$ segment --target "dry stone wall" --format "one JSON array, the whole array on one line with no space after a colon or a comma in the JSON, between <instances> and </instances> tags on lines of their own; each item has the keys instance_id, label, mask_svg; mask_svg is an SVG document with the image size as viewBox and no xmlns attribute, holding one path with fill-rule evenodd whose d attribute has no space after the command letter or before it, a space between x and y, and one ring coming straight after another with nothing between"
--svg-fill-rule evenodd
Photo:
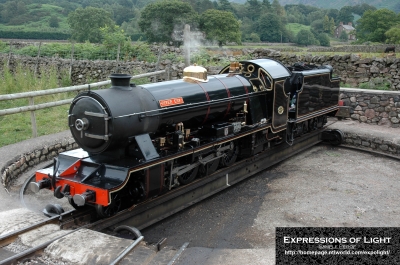
<instances>
[{"instance_id":1,"label":"dry stone wall","mask_svg":"<svg viewBox=\"0 0 400 265\"><path fill-rule=\"evenodd\" d=\"M65 139L60 139L53 144L39 148L32 150L23 150L26 152L20 154L20 156L16 157L15 160L10 160L4 167L0 168L1 178L1 183L7 188L13 180L17 178L20 174L32 168L40 163L50 160L55 157L60 153L65 151L74 149L78 148L78 146L73 138L70 137Z\"/></svg>"},{"instance_id":2,"label":"dry stone wall","mask_svg":"<svg viewBox=\"0 0 400 265\"><path fill-rule=\"evenodd\" d=\"M250 59L263 58L270 58L278 60L287 65L292 65L296 62L301 62L320 65L329 64L333 66L335 75L341 77L342 83L354 87L359 87L360 83L365 83L374 80L381 80L390 83L391 90L400 90L400 60L394 56L388 56L385 58L363 58L357 53L351 53L343 55L320 55L288 53L266 48L260 48L258 49L236 49L238 50L214 49L210 50L213 57L212 61L217 62L221 62L221 65L214 67L208 67L210 74L215 74L230 61L242 60L244 58ZM55 67L59 73L71 73L71 79L73 84L81 84L104 80L112 73L126 73L134 75L163 69L168 70L165 74L157 77L157 81L176 79L182 78L183 68L186 66L181 62L176 62L169 59L162 60L159 64L140 61L123 62L111 61L98 61L84 60L74 61L58 58L42 58L30 57L4 54L0 54L0 69L5 63L9 64L11 69L15 69L16 65L20 63L33 69L37 69L38 74L45 73L51 67ZM162 54L176 54L175 58L183 58L183 49L166 47ZM158 51L156 47L152 47L153 51L156 55ZM192 54L196 53L195 49Z\"/></svg>"},{"instance_id":3,"label":"dry stone wall","mask_svg":"<svg viewBox=\"0 0 400 265\"><path fill-rule=\"evenodd\" d=\"M373 150L385 154L392 155L396 157L400 157L400 145L397 141L386 140L371 136L358 133L344 132L344 144L357 147L362 149L369 150Z\"/></svg>"},{"instance_id":4,"label":"dry stone wall","mask_svg":"<svg viewBox=\"0 0 400 265\"><path fill-rule=\"evenodd\" d=\"M372 80L380 79L389 82L392 90L400 90L400 59L395 57L379 58L362 58L359 54L331 55L320 55L314 56L311 54L301 55L285 53L282 53L278 51L265 49L257 49L259 50L248 51L255 58L264 58L268 57L276 59L282 62L286 65L292 65L296 62L303 62L309 64L323 65L328 64L332 65L335 75L340 77L343 84L349 85L355 87L359 87L360 83L370 82Z\"/></svg>"},{"instance_id":5,"label":"dry stone wall","mask_svg":"<svg viewBox=\"0 0 400 265\"><path fill-rule=\"evenodd\" d=\"M359 52L368 53L384 53L385 49L388 47L395 47L395 50L400 51L400 45L342 45L344 46L323 47L317 46L319 47L312 47L306 50L309 52L337 52L356 53L361 53Z\"/></svg>"},{"instance_id":6,"label":"dry stone wall","mask_svg":"<svg viewBox=\"0 0 400 265\"><path fill-rule=\"evenodd\" d=\"M351 119L364 123L379 125L396 128L400 128L400 91L391 91L369 90L341 88L341 92L340 97L343 101L345 106L349 106L350 108Z\"/></svg>"}]
</instances>

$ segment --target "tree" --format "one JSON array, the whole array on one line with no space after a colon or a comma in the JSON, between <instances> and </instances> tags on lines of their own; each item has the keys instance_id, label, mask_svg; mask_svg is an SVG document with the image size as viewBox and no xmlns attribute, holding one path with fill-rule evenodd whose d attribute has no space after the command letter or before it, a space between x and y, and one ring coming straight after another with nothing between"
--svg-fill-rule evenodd
<instances>
[{"instance_id":1,"label":"tree","mask_svg":"<svg viewBox=\"0 0 400 265\"><path fill-rule=\"evenodd\" d=\"M330 21L330 29L329 34L333 35L335 30L335 23L334 18L331 18Z\"/></svg>"},{"instance_id":2,"label":"tree","mask_svg":"<svg viewBox=\"0 0 400 265\"><path fill-rule=\"evenodd\" d=\"M265 12L268 12L272 7L270 2L268 1L270 0L262 0L262 7L263 7Z\"/></svg>"},{"instance_id":3,"label":"tree","mask_svg":"<svg viewBox=\"0 0 400 265\"><path fill-rule=\"evenodd\" d=\"M277 15L281 17L286 16L286 14L285 10L280 4L278 0L273 0L272 5L271 3L272 8Z\"/></svg>"},{"instance_id":4,"label":"tree","mask_svg":"<svg viewBox=\"0 0 400 265\"><path fill-rule=\"evenodd\" d=\"M204 12L209 9L213 9L214 8L213 3L209 0L196 0L195 2L191 3L190 3L193 8L196 12L200 14ZM191 0L190 2L192 2Z\"/></svg>"},{"instance_id":5,"label":"tree","mask_svg":"<svg viewBox=\"0 0 400 265\"><path fill-rule=\"evenodd\" d=\"M350 6L345 6L341 8L337 17L336 21L343 22L345 24L349 23L347 22L352 22L353 24L354 17L352 13L352 7Z\"/></svg>"},{"instance_id":6,"label":"tree","mask_svg":"<svg viewBox=\"0 0 400 265\"><path fill-rule=\"evenodd\" d=\"M234 17L233 13L225 11L217 10L213 9L209 9L203 13L200 19L200 29L206 33L206 39L213 41L217 41L220 47L228 42L234 42L240 45L241 43L241 38L240 25L238 20Z\"/></svg>"},{"instance_id":7,"label":"tree","mask_svg":"<svg viewBox=\"0 0 400 265\"><path fill-rule=\"evenodd\" d=\"M335 19L333 20L337 20L337 17L339 13L339 10L337 9L328 9L326 15L329 17Z\"/></svg>"},{"instance_id":8,"label":"tree","mask_svg":"<svg viewBox=\"0 0 400 265\"><path fill-rule=\"evenodd\" d=\"M131 8L133 6L133 2L130 0L118 0L117 3L122 6L129 8Z\"/></svg>"},{"instance_id":9,"label":"tree","mask_svg":"<svg viewBox=\"0 0 400 265\"><path fill-rule=\"evenodd\" d=\"M101 42L108 48L113 48L118 46L119 44L122 47L130 44L130 39L120 27L116 25L112 25L114 26L107 26L100 28L102 36L103 41Z\"/></svg>"},{"instance_id":10,"label":"tree","mask_svg":"<svg viewBox=\"0 0 400 265\"><path fill-rule=\"evenodd\" d=\"M325 32L324 29L324 23L322 19L320 19L313 21L311 24L311 31L316 35L320 34L321 33Z\"/></svg>"},{"instance_id":11,"label":"tree","mask_svg":"<svg viewBox=\"0 0 400 265\"><path fill-rule=\"evenodd\" d=\"M194 26L197 21L197 15L189 3L172 0L167 0L165 1L157 2L147 5L142 11L140 19L138 23L140 29L146 36L148 42L168 43L174 40L172 36L175 28L178 27L183 30L185 23Z\"/></svg>"},{"instance_id":12,"label":"tree","mask_svg":"<svg viewBox=\"0 0 400 265\"><path fill-rule=\"evenodd\" d=\"M26 7L25 3L22 1L8 1L2 5L2 8L0 12L1 18L2 23L7 23L13 25L19 24L23 23L25 19L21 19L20 17L26 17L27 8Z\"/></svg>"},{"instance_id":13,"label":"tree","mask_svg":"<svg viewBox=\"0 0 400 265\"><path fill-rule=\"evenodd\" d=\"M318 45L319 43L315 38L314 34L310 31L305 29L303 29L299 31L296 37L297 41L296 42L297 44L306 46L309 45Z\"/></svg>"},{"instance_id":14,"label":"tree","mask_svg":"<svg viewBox=\"0 0 400 265\"><path fill-rule=\"evenodd\" d=\"M58 28L59 26L59 21L57 17L58 16L54 16L54 15L50 17L49 22L49 26L53 28Z\"/></svg>"},{"instance_id":15,"label":"tree","mask_svg":"<svg viewBox=\"0 0 400 265\"><path fill-rule=\"evenodd\" d=\"M314 21L319 20L323 20L325 15L325 12L323 10L320 10L312 12L307 15L307 18L309 21L311 25Z\"/></svg>"},{"instance_id":16,"label":"tree","mask_svg":"<svg viewBox=\"0 0 400 265\"><path fill-rule=\"evenodd\" d=\"M364 3L360 5L353 6L352 10L354 11L352 12L360 16L362 16L363 15L365 11L370 10L374 11L378 9L377 8L373 6L371 6L365 3Z\"/></svg>"},{"instance_id":17,"label":"tree","mask_svg":"<svg viewBox=\"0 0 400 265\"><path fill-rule=\"evenodd\" d=\"M289 7L285 7L286 12L289 24L290 23L294 23L305 24L306 18L306 17L300 10L298 6L291 6Z\"/></svg>"},{"instance_id":18,"label":"tree","mask_svg":"<svg viewBox=\"0 0 400 265\"><path fill-rule=\"evenodd\" d=\"M386 39L387 37L386 42L392 44L400 44L400 25L396 25L391 28L386 32L385 33Z\"/></svg>"},{"instance_id":19,"label":"tree","mask_svg":"<svg viewBox=\"0 0 400 265\"><path fill-rule=\"evenodd\" d=\"M246 8L247 12L247 17L254 21L258 20L262 10L261 7L261 3L256 0L246 0L248 1L244 4L248 7Z\"/></svg>"},{"instance_id":20,"label":"tree","mask_svg":"<svg viewBox=\"0 0 400 265\"><path fill-rule=\"evenodd\" d=\"M328 16L326 15L325 14L323 21L323 31L327 33L331 32L330 31L330 21Z\"/></svg>"},{"instance_id":21,"label":"tree","mask_svg":"<svg viewBox=\"0 0 400 265\"><path fill-rule=\"evenodd\" d=\"M385 33L386 32L400 22L400 17L396 15L396 13L387 9L380 9L375 11L367 10L364 14L358 21L356 29L357 37L360 42L370 41L375 42L385 42L386 38Z\"/></svg>"},{"instance_id":22,"label":"tree","mask_svg":"<svg viewBox=\"0 0 400 265\"><path fill-rule=\"evenodd\" d=\"M115 4L111 6L112 10L113 19L118 25L122 25L123 22L129 22L133 17L134 19L134 12L131 8L121 5ZM124 2L122 3L126 4L129 2Z\"/></svg>"},{"instance_id":23,"label":"tree","mask_svg":"<svg viewBox=\"0 0 400 265\"><path fill-rule=\"evenodd\" d=\"M323 46L329 47L330 45L330 40L327 34L326 33L322 33L317 36L317 39L322 47Z\"/></svg>"},{"instance_id":24,"label":"tree","mask_svg":"<svg viewBox=\"0 0 400 265\"><path fill-rule=\"evenodd\" d=\"M230 12L235 13L235 10L231 4L228 0L218 0L219 4L218 6L218 10Z\"/></svg>"},{"instance_id":25,"label":"tree","mask_svg":"<svg viewBox=\"0 0 400 265\"><path fill-rule=\"evenodd\" d=\"M285 36L286 38L287 33L285 28L279 16L275 13L269 13L267 14L263 14L260 18L257 25L256 29L258 34L259 34L261 41L277 42L281 42L281 40Z\"/></svg>"},{"instance_id":26,"label":"tree","mask_svg":"<svg viewBox=\"0 0 400 265\"><path fill-rule=\"evenodd\" d=\"M86 7L85 9L81 8L76 9L74 12L69 13L67 21L71 29L71 38L76 41L81 42L88 41L93 43L97 43L101 42L102 38L102 34L100 28L108 26L112 26L115 24L111 18L111 14L103 9L99 8L91 7Z\"/></svg>"},{"instance_id":27,"label":"tree","mask_svg":"<svg viewBox=\"0 0 400 265\"><path fill-rule=\"evenodd\" d=\"M341 41L346 42L348 41L348 35L346 31L344 30L343 30L340 35L339 38Z\"/></svg>"}]
</instances>

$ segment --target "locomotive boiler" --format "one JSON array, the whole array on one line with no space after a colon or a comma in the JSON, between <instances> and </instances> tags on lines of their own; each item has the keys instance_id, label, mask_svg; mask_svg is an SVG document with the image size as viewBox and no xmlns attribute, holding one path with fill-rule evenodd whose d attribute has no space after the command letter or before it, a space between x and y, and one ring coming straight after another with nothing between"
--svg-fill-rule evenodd
<instances>
[{"instance_id":1,"label":"locomotive boiler","mask_svg":"<svg viewBox=\"0 0 400 265\"><path fill-rule=\"evenodd\" d=\"M185 67L183 79L136 86L130 82L130 75L114 74L110 75L112 86L107 89L86 91L76 96L69 109L68 122L72 135L80 149L63 152L55 159L53 167L36 171L36 181L29 186L36 192L44 188L52 190L57 198L67 197L72 207L94 206L101 217L108 217L125 208L167 192L181 185L186 185L198 178L210 175L220 167L230 166L240 159L253 156L275 145L283 143L294 144L296 138L310 131L323 127L329 115L334 115L338 109L340 79L332 76L333 68L328 65L316 67L299 63L287 68L279 62L271 59L258 59L232 63L221 70L219 74L208 76L205 68L198 66Z\"/></svg>"}]
</instances>

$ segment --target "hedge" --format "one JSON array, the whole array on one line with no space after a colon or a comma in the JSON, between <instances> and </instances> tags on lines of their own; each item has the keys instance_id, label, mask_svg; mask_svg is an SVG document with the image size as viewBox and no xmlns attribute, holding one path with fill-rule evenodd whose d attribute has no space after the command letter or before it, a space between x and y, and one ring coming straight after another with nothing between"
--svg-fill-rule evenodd
<instances>
[{"instance_id":1,"label":"hedge","mask_svg":"<svg viewBox=\"0 0 400 265\"><path fill-rule=\"evenodd\" d=\"M58 32L47 32L27 31L4 31L0 30L0 38L13 39L37 39L58 40L66 40L70 38L71 36L70 34Z\"/></svg>"}]
</instances>

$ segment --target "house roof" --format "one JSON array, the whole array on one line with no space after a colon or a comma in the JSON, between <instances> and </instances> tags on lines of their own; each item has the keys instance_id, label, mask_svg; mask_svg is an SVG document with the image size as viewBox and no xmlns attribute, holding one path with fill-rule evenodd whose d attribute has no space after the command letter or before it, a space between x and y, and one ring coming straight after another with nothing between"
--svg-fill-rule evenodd
<instances>
[{"instance_id":1,"label":"house roof","mask_svg":"<svg viewBox=\"0 0 400 265\"><path fill-rule=\"evenodd\" d=\"M355 28L353 26L347 25L343 25L343 28L346 30L354 30Z\"/></svg>"}]
</instances>

